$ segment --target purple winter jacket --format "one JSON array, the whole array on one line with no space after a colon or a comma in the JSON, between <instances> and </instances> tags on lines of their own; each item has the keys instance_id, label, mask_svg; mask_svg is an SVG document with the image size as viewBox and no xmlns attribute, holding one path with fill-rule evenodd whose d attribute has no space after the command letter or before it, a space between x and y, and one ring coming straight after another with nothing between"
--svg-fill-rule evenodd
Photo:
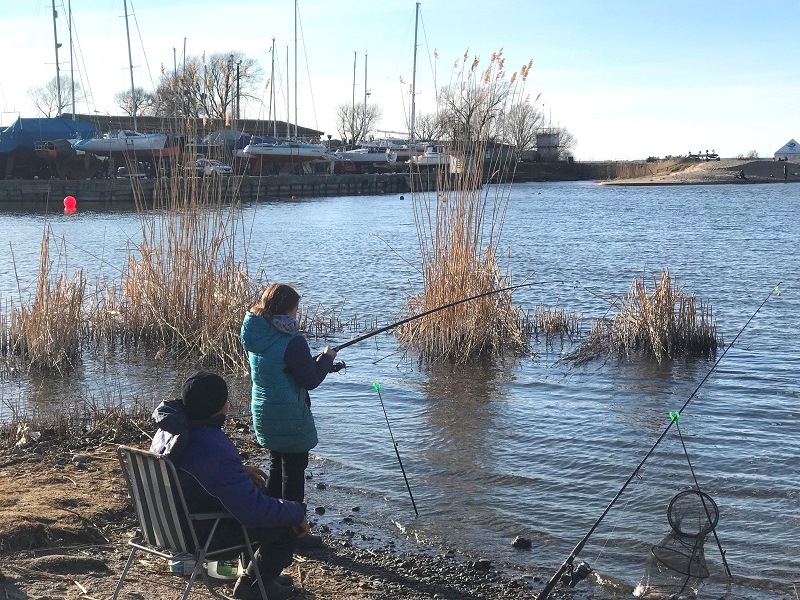
<instances>
[{"instance_id":1,"label":"purple winter jacket","mask_svg":"<svg viewBox=\"0 0 800 600\"><path fill-rule=\"evenodd\" d=\"M162 402L153 413L153 417L159 428L153 439L150 450L160 454L167 454L176 467L190 512L212 512L224 508L247 528L297 527L305 518L305 509L301 503L274 498L269 496L256 486L244 470L237 448L221 428L224 418L217 416L201 422L191 421L184 412L181 399Z\"/></svg>"}]
</instances>

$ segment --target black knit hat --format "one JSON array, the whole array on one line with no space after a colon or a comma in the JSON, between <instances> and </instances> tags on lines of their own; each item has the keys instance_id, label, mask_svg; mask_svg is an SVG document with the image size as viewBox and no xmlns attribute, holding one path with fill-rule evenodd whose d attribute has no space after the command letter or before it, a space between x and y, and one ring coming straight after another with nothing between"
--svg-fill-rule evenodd
<instances>
[{"instance_id":1,"label":"black knit hat","mask_svg":"<svg viewBox=\"0 0 800 600\"><path fill-rule=\"evenodd\" d=\"M217 374L205 371L199 371L189 377L183 384L181 397L186 413L191 419L198 420L206 419L220 411L227 401L228 397L228 390L224 379Z\"/></svg>"}]
</instances>

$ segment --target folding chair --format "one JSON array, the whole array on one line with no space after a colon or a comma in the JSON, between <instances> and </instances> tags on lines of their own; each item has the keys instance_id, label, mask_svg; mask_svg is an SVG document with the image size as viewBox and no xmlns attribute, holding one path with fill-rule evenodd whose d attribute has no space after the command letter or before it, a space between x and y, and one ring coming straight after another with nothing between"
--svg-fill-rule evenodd
<instances>
[{"instance_id":1,"label":"folding chair","mask_svg":"<svg viewBox=\"0 0 800 600\"><path fill-rule=\"evenodd\" d=\"M183 600L187 599L197 575L201 573L207 588L216 598L228 598L214 589L204 567L204 561L219 558L228 558L237 551L248 550L263 600L269 600L254 555L253 546L246 529L229 512L203 513L189 513L175 466L168 458L155 453L125 446L119 446L117 452L140 529L136 536L128 542L131 551L113 595L113 600L117 599L136 552L141 551L172 561L195 560L195 566L182 595ZM222 521L234 520L242 529L244 544L209 550L216 531ZM202 521L212 521L212 526L207 538L203 541L199 540L195 524Z\"/></svg>"}]
</instances>

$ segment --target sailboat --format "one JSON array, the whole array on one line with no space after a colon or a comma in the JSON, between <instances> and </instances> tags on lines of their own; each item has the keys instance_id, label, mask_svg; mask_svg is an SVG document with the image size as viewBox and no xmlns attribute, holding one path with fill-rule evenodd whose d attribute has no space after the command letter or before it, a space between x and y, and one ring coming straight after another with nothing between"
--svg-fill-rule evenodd
<instances>
[{"instance_id":1,"label":"sailboat","mask_svg":"<svg viewBox=\"0 0 800 600\"><path fill-rule=\"evenodd\" d=\"M416 70L417 60L417 34L420 3L416 3L413 69L410 130L410 141L409 145L410 153L409 162L417 167L424 168L437 168L441 167L453 169L457 165L448 148L438 145L431 141L420 143L416 138L415 119Z\"/></svg>"},{"instance_id":2,"label":"sailboat","mask_svg":"<svg viewBox=\"0 0 800 600\"><path fill-rule=\"evenodd\" d=\"M75 149L99 155L108 155L115 152L147 152L156 153L164 148L168 135L160 133L146 134L131 130L117 130L117 131L105 133L102 137L79 140L75 141L73 145Z\"/></svg>"},{"instance_id":3,"label":"sailboat","mask_svg":"<svg viewBox=\"0 0 800 600\"><path fill-rule=\"evenodd\" d=\"M258 157L268 157L276 159L280 159L305 158L310 159L323 158L327 153L327 148L321 144L314 144L288 140L283 140L272 143L268 142L252 143L245 146L240 152L240 156L247 158Z\"/></svg>"},{"instance_id":4,"label":"sailboat","mask_svg":"<svg viewBox=\"0 0 800 600\"><path fill-rule=\"evenodd\" d=\"M295 0L294 22L295 36L295 109L294 140L280 140L255 143L250 143L236 153L238 157L243 158L249 161L251 172L264 173L297 172L303 169L308 170L308 162L322 160L329 162L331 158L326 147L322 144L308 143L297 140L297 21L298 11L297 0ZM274 39L272 57L274 74ZM287 138L289 134L289 125L287 117Z\"/></svg>"},{"instance_id":5,"label":"sailboat","mask_svg":"<svg viewBox=\"0 0 800 600\"><path fill-rule=\"evenodd\" d=\"M376 172L378 168L394 164L397 160L398 154L386 148L381 148L377 146L367 146L361 143L361 147L349 150L338 150L332 154L337 160L346 162L336 166L337 170L345 172ZM362 131L364 138L367 132L367 98L369 94L367 87L367 56L365 52L364 63L364 97ZM355 72L356 64L354 58L354 74L353 87L355 92ZM353 119L355 114L355 95L354 93L353 114Z\"/></svg>"},{"instance_id":6,"label":"sailboat","mask_svg":"<svg viewBox=\"0 0 800 600\"><path fill-rule=\"evenodd\" d=\"M127 0L123 0L125 19L130 74L132 111L134 130L123 129L106 133L102 137L78 140L73 143L73 147L77 150L88 152L93 154L106 156L116 153L150 153L156 155L165 147L167 140L167 135L162 133L154 133L148 134L137 132L137 111L136 96L133 75L133 69L128 21Z\"/></svg>"}]
</instances>

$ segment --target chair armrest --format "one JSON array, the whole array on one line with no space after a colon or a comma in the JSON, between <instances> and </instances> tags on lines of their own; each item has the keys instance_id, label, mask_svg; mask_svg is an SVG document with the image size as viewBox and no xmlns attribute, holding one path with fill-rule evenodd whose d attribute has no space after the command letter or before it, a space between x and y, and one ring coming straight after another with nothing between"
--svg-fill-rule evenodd
<instances>
[{"instance_id":1,"label":"chair armrest","mask_svg":"<svg viewBox=\"0 0 800 600\"><path fill-rule=\"evenodd\" d=\"M207 520L220 519L234 519L233 515L227 512L215 512L211 513L193 513L188 515L188 519L195 521Z\"/></svg>"}]
</instances>

